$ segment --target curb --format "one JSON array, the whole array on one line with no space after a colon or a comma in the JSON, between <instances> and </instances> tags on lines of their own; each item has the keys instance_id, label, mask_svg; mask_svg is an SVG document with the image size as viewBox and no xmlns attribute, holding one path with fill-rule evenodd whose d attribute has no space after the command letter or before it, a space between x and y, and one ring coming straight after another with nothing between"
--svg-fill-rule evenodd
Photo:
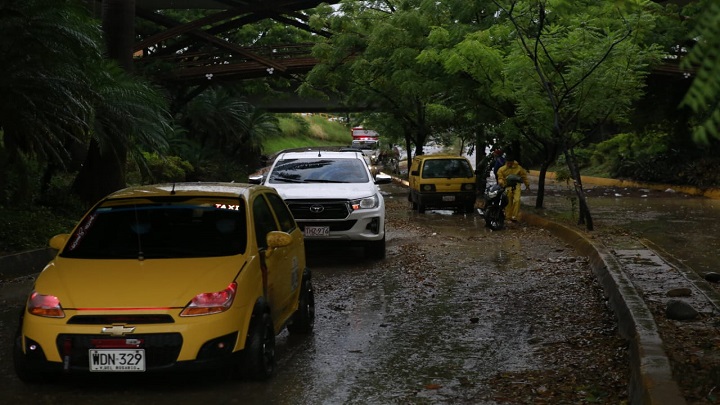
<instances>
[{"instance_id":1,"label":"curb","mask_svg":"<svg viewBox=\"0 0 720 405\"><path fill-rule=\"evenodd\" d=\"M605 246L586 237L577 231L530 213L522 213L523 221L530 225L544 228L575 248L579 253L588 257L592 269L599 281L609 302L610 307L617 316L620 335L628 341L630 358L629 403L634 404L667 405L681 405L687 403L673 378L669 360L666 354L652 314L631 282L622 271L620 264L614 256L610 254Z\"/></svg>"},{"instance_id":2,"label":"curb","mask_svg":"<svg viewBox=\"0 0 720 405\"><path fill-rule=\"evenodd\" d=\"M590 184L598 186L612 186L626 188L640 188L663 191L670 190L681 193L696 196L701 196L713 199L720 199L720 188L703 188L692 186L677 185L656 183L646 183L627 180L607 178L587 176L581 176L583 184ZM561 183L556 178L556 172L546 172L546 180L552 180ZM537 177L539 176L539 171L535 170L528 170L528 174Z\"/></svg>"}]
</instances>

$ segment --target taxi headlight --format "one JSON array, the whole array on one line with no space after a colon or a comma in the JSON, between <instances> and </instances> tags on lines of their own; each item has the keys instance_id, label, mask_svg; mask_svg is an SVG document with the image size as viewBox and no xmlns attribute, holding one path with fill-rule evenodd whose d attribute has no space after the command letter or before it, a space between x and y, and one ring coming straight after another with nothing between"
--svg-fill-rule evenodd
<instances>
[{"instance_id":1,"label":"taxi headlight","mask_svg":"<svg viewBox=\"0 0 720 405\"><path fill-rule=\"evenodd\" d=\"M58 297L51 295L45 295L34 291L30 296L27 305L27 309L29 313L37 316L55 318L63 318L65 314L60 304Z\"/></svg>"},{"instance_id":2,"label":"taxi headlight","mask_svg":"<svg viewBox=\"0 0 720 405\"><path fill-rule=\"evenodd\" d=\"M377 195L366 197L350 201L350 204L353 210L366 209L377 208L379 205L379 199Z\"/></svg>"},{"instance_id":3,"label":"taxi headlight","mask_svg":"<svg viewBox=\"0 0 720 405\"><path fill-rule=\"evenodd\" d=\"M179 315L183 317L192 316L208 315L227 311L232 305L237 289L237 282L232 282L227 288L221 291L197 294L183 310Z\"/></svg>"}]
</instances>

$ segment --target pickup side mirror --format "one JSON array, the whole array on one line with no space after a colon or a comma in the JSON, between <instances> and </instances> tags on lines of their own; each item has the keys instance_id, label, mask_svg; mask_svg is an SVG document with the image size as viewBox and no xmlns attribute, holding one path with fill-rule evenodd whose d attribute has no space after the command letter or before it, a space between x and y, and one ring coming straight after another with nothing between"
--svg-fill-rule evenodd
<instances>
[{"instance_id":1,"label":"pickup side mirror","mask_svg":"<svg viewBox=\"0 0 720 405\"><path fill-rule=\"evenodd\" d=\"M375 177L375 184L388 184L392 182L392 176L389 175L384 173L378 173Z\"/></svg>"},{"instance_id":2,"label":"pickup side mirror","mask_svg":"<svg viewBox=\"0 0 720 405\"><path fill-rule=\"evenodd\" d=\"M264 176L262 175L252 175L254 176L249 176L248 181L251 184L262 184L264 179Z\"/></svg>"}]
</instances>

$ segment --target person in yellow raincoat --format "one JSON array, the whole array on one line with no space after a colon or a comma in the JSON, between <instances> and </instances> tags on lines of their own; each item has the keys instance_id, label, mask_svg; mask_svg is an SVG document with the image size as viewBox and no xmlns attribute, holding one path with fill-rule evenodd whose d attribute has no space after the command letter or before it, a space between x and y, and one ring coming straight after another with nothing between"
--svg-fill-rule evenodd
<instances>
[{"instance_id":1,"label":"person in yellow raincoat","mask_svg":"<svg viewBox=\"0 0 720 405\"><path fill-rule=\"evenodd\" d=\"M515 157L507 156L505 165L499 168L497 174L498 184L504 188L508 197L508 204L505 209L505 217L511 221L517 221L519 217L521 190L521 183L525 185L526 190L530 190L527 171L515 161Z\"/></svg>"}]
</instances>

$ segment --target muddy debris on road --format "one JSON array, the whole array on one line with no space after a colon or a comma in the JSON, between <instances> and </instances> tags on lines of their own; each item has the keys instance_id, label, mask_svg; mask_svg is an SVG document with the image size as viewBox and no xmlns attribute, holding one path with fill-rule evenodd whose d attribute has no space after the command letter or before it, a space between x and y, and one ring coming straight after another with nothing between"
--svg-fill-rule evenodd
<instances>
[{"instance_id":1,"label":"muddy debris on road","mask_svg":"<svg viewBox=\"0 0 720 405\"><path fill-rule=\"evenodd\" d=\"M466 365L474 360L495 363L494 372L469 378L466 374L426 381L426 389L442 390L445 385L475 385L474 393L454 398L460 403L625 403L628 397L629 366L627 342L619 336L616 322L586 258L577 256L575 250L544 229L511 222L505 231L494 232L484 227L480 215L466 215L462 221L445 221L442 214L431 212L424 214L408 213L407 201L399 196L387 199L390 256L381 266L389 271L399 268L404 272L397 293L407 296L406 304L428 312L428 322L433 323L433 308L452 308L448 315L466 328L470 325L489 326L495 333L488 336L473 336L493 348L483 353L467 354ZM522 362L508 363L513 357L503 357L500 347L526 352ZM493 271L481 266L477 260L491 260ZM453 350L440 354L453 357Z\"/></svg>"}]
</instances>

